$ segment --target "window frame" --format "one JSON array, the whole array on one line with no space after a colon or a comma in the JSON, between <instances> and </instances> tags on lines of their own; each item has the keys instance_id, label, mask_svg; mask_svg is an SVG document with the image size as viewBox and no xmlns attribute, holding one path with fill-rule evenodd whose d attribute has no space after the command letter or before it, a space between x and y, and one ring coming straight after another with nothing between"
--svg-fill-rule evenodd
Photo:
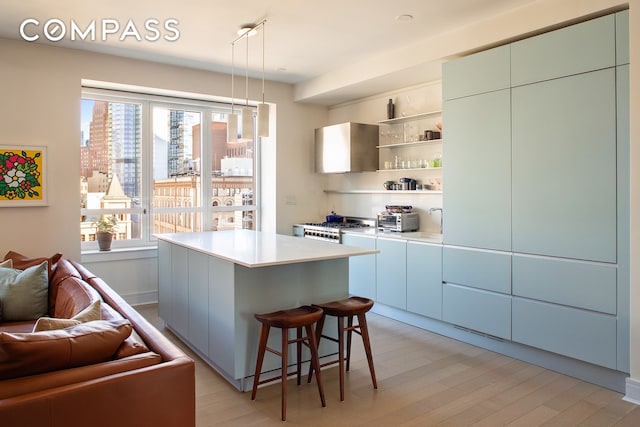
<instances>
[{"instance_id":1,"label":"window frame","mask_svg":"<svg viewBox=\"0 0 640 427\"><path fill-rule=\"evenodd\" d=\"M231 103L221 102L204 95L199 99L188 93L188 97L160 95L135 91L125 91L82 86L81 93L81 100L86 99L117 103L135 103L140 105L140 136L141 140L140 157L141 166L140 189L140 206L127 209L89 209L80 207L80 215L100 215L121 214L140 215L141 229L140 239L113 240L112 249L139 249L157 246L157 239L153 233L154 215L166 213L197 213L201 214L200 231L211 230L213 225L213 216L215 212L237 211L249 211L254 213L254 226L257 231L260 227L260 190L261 162L260 141L256 129L256 107L251 105L254 123L254 159L253 182L254 192L252 205L213 206L212 201L213 193L212 180L202 178L213 176L210 161L201 161L200 197L202 202L200 207L153 208L153 199L154 182L153 173L153 107L199 112L201 116L201 159L211 159L211 133L211 124L214 114L229 114L233 111ZM97 252L96 241L81 241L81 253Z\"/></svg>"}]
</instances>

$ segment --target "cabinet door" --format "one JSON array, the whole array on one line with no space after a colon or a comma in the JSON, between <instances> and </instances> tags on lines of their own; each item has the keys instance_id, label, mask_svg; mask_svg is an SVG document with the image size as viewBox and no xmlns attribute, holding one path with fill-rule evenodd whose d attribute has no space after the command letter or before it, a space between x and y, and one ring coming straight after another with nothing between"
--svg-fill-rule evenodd
<instances>
[{"instance_id":1,"label":"cabinet door","mask_svg":"<svg viewBox=\"0 0 640 427\"><path fill-rule=\"evenodd\" d=\"M450 323L505 339L511 339L511 296L445 283L443 287L443 320Z\"/></svg>"},{"instance_id":2,"label":"cabinet door","mask_svg":"<svg viewBox=\"0 0 640 427\"><path fill-rule=\"evenodd\" d=\"M510 45L505 45L451 61L443 63L443 99L448 100L503 89L510 87Z\"/></svg>"},{"instance_id":3,"label":"cabinet door","mask_svg":"<svg viewBox=\"0 0 640 427\"><path fill-rule=\"evenodd\" d=\"M166 323L171 324L173 319L171 315L172 311L172 283L171 260L171 244L158 239L158 314Z\"/></svg>"},{"instance_id":4,"label":"cabinet door","mask_svg":"<svg viewBox=\"0 0 640 427\"><path fill-rule=\"evenodd\" d=\"M596 70L615 66L615 18L613 14L512 43L511 48L511 77L512 87ZM538 129L542 131L546 128L541 122Z\"/></svg>"},{"instance_id":5,"label":"cabinet door","mask_svg":"<svg viewBox=\"0 0 640 427\"><path fill-rule=\"evenodd\" d=\"M629 64L630 59L629 56L629 11L626 10L621 12L616 13L615 17L616 17L615 23L616 27L616 65Z\"/></svg>"},{"instance_id":6,"label":"cabinet door","mask_svg":"<svg viewBox=\"0 0 640 427\"><path fill-rule=\"evenodd\" d=\"M510 89L444 102L443 123L446 134L446 142L443 146L445 168L443 172L443 182L444 186L443 201L444 211L443 215L444 243L448 244L502 250L511 250L511 116Z\"/></svg>"},{"instance_id":7,"label":"cabinet door","mask_svg":"<svg viewBox=\"0 0 640 427\"><path fill-rule=\"evenodd\" d=\"M445 247L443 257L443 281L506 294L511 294L511 254L492 251L458 248Z\"/></svg>"},{"instance_id":8,"label":"cabinet door","mask_svg":"<svg viewBox=\"0 0 640 427\"><path fill-rule=\"evenodd\" d=\"M352 295L360 296L376 300L376 254L357 256L349 258L349 293ZM349 234L345 234L342 238L342 244L349 245L369 249L376 249L376 241L375 237L360 236Z\"/></svg>"},{"instance_id":9,"label":"cabinet door","mask_svg":"<svg viewBox=\"0 0 640 427\"><path fill-rule=\"evenodd\" d=\"M378 238L376 243L377 248L380 252L376 255L377 297L377 301L383 304L406 310L406 251L407 243L403 240Z\"/></svg>"},{"instance_id":10,"label":"cabinet door","mask_svg":"<svg viewBox=\"0 0 640 427\"><path fill-rule=\"evenodd\" d=\"M172 319L170 326L179 334L186 338L189 336L189 318L188 279L189 275L188 264L188 255L189 249L173 244L171 246L171 272L172 294Z\"/></svg>"},{"instance_id":11,"label":"cabinet door","mask_svg":"<svg viewBox=\"0 0 640 427\"><path fill-rule=\"evenodd\" d=\"M203 354L208 354L209 348L208 340L209 336L209 308L208 304L209 298L209 274L208 262L209 256L200 252L189 250L188 267L189 272L188 281L189 319L189 341Z\"/></svg>"},{"instance_id":12,"label":"cabinet door","mask_svg":"<svg viewBox=\"0 0 640 427\"><path fill-rule=\"evenodd\" d=\"M615 316L553 304L513 297L513 341L539 348L610 368L616 370L616 320Z\"/></svg>"},{"instance_id":13,"label":"cabinet door","mask_svg":"<svg viewBox=\"0 0 640 427\"><path fill-rule=\"evenodd\" d=\"M607 262L616 262L616 125L615 68L598 71L520 87L512 89L513 146L513 250L519 252Z\"/></svg>"},{"instance_id":14,"label":"cabinet door","mask_svg":"<svg viewBox=\"0 0 640 427\"><path fill-rule=\"evenodd\" d=\"M419 314L433 318L442 319L442 246L438 245L433 245L409 241L407 244L407 310Z\"/></svg>"}]
</instances>

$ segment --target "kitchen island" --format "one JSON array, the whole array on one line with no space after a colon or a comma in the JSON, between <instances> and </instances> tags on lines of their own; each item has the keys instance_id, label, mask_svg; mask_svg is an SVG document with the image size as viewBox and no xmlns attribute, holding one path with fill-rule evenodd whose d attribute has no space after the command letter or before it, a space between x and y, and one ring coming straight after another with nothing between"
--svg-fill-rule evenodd
<instances>
[{"instance_id":1,"label":"kitchen island","mask_svg":"<svg viewBox=\"0 0 640 427\"><path fill-rule=\"evenodd\" d=\"M243 391L251 388L259 334L259 324L252 315L308 304L324 302L347 297L349 282L349 257L374 253L378 251L313 240L248 230L231 230L210 232L163 234L158 236L159 313L169 329L237 388ZM281 359L268 353L264 359L263 373L279 369ZM335 344L323 341L320 349L321 356L335 352ZM270 339L270 345L277 348L281 335L273 333ZM295 363L295 352L291 352L290 360ZM325 330L331 331L337 329L329 324Z\"/></svg>"}]
</instances>

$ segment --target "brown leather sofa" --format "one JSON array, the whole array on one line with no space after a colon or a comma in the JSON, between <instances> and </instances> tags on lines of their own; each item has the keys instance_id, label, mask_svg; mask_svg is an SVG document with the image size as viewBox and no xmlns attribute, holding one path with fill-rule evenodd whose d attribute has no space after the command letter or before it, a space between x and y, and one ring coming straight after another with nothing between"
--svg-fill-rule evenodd
<instances>
[{"instance_id":1,"label":"brown leather sofa","mask_svg":"<svg viewBox=\"0 0 640 427\"><path fill-rule=\"evenodd\" d=\"M81 324L68 329L32 333L36 320L12 322L0 322L0 379L0 408L0 423L3 427L24 426L70 427L75 426L195 426L195 381L194 362L139 314L103 281L79 264L56 256L49 258L49 316L56 318L70 318L93 304L99 306L101 320ZM107 350L109 357L96 363L86 362L96 355L97 347L104 347L101 328L106 326L109 334L121 334L115 347ZM13 267L20 270L43 259L32 259L10 252L4 259L13 258ZM71 330L85 331L92 328L91 333L67 338ZM63 355L69 346L73 354L68 361ZM52 341L66 343L61 349L52 347ZM74 358L72 366L59 366ZM46 342L32 342L46 336ZM83 345L88 347L77 351Z\"/></svg>"}]
</instances>

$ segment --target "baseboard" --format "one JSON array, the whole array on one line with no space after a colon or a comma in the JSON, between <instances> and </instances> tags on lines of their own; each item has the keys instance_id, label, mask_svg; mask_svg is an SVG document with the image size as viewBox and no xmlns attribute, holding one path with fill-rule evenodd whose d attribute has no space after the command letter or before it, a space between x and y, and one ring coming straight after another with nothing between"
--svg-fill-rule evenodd
<instances>
[{"instance_id":1,"label":"baseboard","mask_svg":"<svg viewBox=\"0 0 640 427\"><path fill-rule=\"evenodd\" d=\"M627 378L625 385L625 395L623 398L625 401L633 403L640 406L640 381L632 378Z\"/></svg>"},{"instance_id":2,"label":"baseboard","mask_svg":"<svg viewBox=\"0 0 640 427\"><path fill-rule=\"evenodd\" d=\"M147 304L158 303L158 291L147 291L145 292L138 292L134 293L122 294L121 296L126 302L132 306L141 305Z\"/></svg>"}]
</instances>

